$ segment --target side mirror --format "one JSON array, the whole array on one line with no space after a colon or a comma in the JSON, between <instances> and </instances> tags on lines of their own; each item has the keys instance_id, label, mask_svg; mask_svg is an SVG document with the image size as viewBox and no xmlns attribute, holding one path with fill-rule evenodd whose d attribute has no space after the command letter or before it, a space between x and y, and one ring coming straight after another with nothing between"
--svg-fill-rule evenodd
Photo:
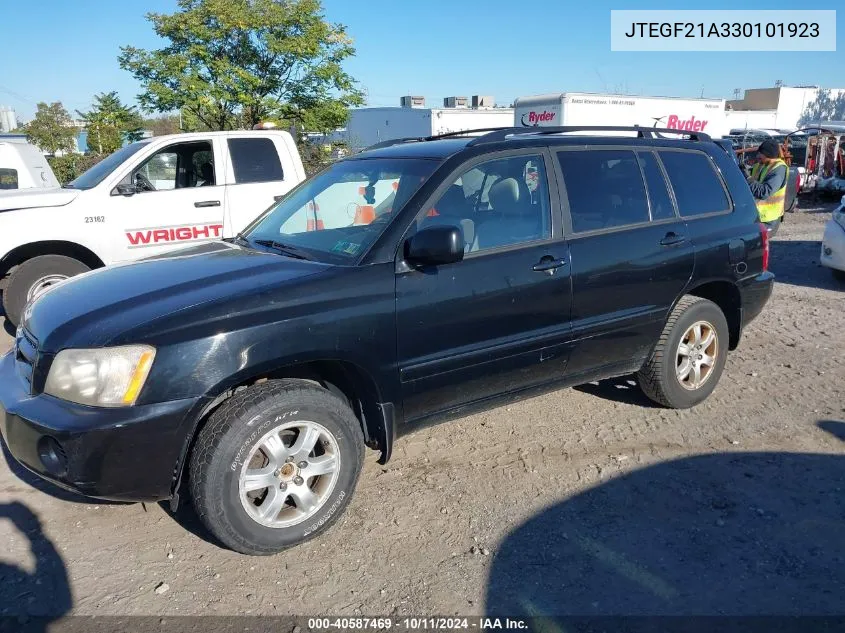
<instances>
[{"instance_id":1,"label":"side mirror","mask_svg":"<svg viewBox=\"0 0 845 633\"><path fill-rule=\"evenodd\" d=\"M405 258L409 264L416 266L437 265L455 263L463 260L465 244L462 230L455 226L436 226L421 230L407 240L405 244Z\"/></svg>"},{"instance_id":2,"label":"side mirror","mask_svg":"<svg viewBox=\"0 0 845 633\"><path fill-rule=\"evenodd\" d=\"M136 184L122 183L116 186L114 192L115 195L127 196L131 196L139 192Z\"/></svg>"}]
</instances>

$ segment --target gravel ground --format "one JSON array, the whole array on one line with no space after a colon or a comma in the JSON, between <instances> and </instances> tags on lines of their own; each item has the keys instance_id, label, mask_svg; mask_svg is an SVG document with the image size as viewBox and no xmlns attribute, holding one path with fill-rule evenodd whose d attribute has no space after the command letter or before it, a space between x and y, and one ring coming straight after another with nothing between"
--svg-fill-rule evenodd
<instances>
[{"instance_id":1,"label":"gravel ground","mask_svg":"<svg viewBox=\"0 0 845 633\"><path fill-rule=\"evenodd\" d=\"M207 537L188 507L173 517L163 506L100 503L71 495L40 482L9 461L0 459L0 520L0 612L62 614L444 614L529 613L620 614L845 614L845 387L845 288L816 263L829 206L790 214L772 246L772 269L779 276L771 303L747 331L740 349L730 355L722 381L710 400L693 410L680 412L653 407L627 378L560 391L422 431L398 441L392 461L383 468L370 453L350 510L332 530L305 545L271 558L249 558L221 549Z\"/></svg>"}]
</instances>

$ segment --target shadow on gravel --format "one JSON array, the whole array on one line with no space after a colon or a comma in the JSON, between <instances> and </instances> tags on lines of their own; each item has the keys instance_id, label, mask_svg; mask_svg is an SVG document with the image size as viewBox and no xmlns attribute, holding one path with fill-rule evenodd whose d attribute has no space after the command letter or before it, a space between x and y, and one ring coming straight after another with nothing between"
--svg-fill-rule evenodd
<instances>
[{"instance_id":1,"label":"shadow on gravel","mask_svg":"<svg viewBox=\"0 0 845 633\"><path fill-rule=\"evenodd\" d=\"M821 245L821 241L794 241L780 240L776 237L771 243L769 269L775 274L777 283L816 288L834 290L845 292L845 283L834 278L830 270L820 265L819 261Z\"/></svg>"},{"instance_id":2,"label":"shadow on gravel","mask_svg":"<svg viewBox=\"0 0 845 633\"><path fill-rule=\"evenodd\" d=\"M647 408L657 408L658 406L645 395L639 387L634 377L630 376L619 377L588 383L574 387L575 390L607 400Z\"/></svg>"},{"instance_id":3,"label":"shadow on gravel","mask_svg":"<svg viewBox=\"0 0 845 633\"><path fill-rule=\"evenodd\" d=\"M61 556L54 545L43 533L40 521L34 512L22 502L0 503L0 521L8 520L16 530L16 540L22 538L29 543L34 568L32 572L12 564L0 561L0 630L35 632L47 631L51 621L69 612L73 603L67 570Z\"/></svg>"},{"instance_id":4,"label":"shadow on gravel","mask_svg":"<svg viewBox=\"0 0 845 633\"><path fill-rule=\"evenodd\" d=\"M170 505L168 501L160 501L159 505L162 510L182 528L203 541L216 547L226 549L204 526L198 516L189 498L183 495L178 508L175 513L170 510Z\"/></svg>"},{"instance_id":5,"label":"shadow on gravel","mask_svg":"<svg viewBox=\"0 0 845 633\"><path fill-rule=\"evenodd\" d=\"M825 454L761 453L709 454L666 462L621 476L541 512L507 535L493 558L486 595L486 613L498 617L513 616L722 615L845 615L845 457ZM840 438L845 436L845 422L826 421L819 425ZM562 618L556 630L571 630ZM695 630L719 630L717 626Z\"/></svg>"},{"instance_id":6,"label":"shadow on gravel","mask_svg":"<svg viewBox=\"0 0 845 633\"><path fill-rule=\"evenodd\" d=\"M129 505L128 503L95 499L86 497L59 487L39 477L25 468L14 459L4 441L0 439L0 447L6 464L11 473L23 482L36 489L62 501L92 505Z\"/></svg>"}]
</instances>

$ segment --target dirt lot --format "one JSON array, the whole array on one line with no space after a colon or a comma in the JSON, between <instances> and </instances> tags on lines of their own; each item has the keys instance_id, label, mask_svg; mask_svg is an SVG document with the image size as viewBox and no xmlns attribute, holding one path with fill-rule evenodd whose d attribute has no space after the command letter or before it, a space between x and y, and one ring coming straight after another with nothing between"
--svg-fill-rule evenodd
<instances>
[{"instance_id":1,"label":"dirt lot","mask_svg":"<svg viewBox=\"0 0 845 633\"><path fill-rule=\"evenodd\" d=\"M370 455L349 512L327 535L272 558L248 558L213 545L187 507L174 518L163 506L101 504L60 492L0 458L0 537L0 610L15 614L418 614L552 613L597 614L845 614L845 288L816 263L829 207L790 214L772 247L772 269L779 275L773 299L730 358L715 395L695 410L680 412L654 408L627 379L569 389L456 421L399 440L394 459L384 468Z\"/></svg>"}]
</instances>

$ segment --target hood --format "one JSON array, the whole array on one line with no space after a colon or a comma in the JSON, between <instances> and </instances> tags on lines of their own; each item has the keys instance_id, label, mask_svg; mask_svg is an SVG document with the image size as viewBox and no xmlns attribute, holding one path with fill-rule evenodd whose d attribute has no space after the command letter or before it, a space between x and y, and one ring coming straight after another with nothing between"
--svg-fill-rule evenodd
<instances>
[{"instance_id":1,"label":"hood","mask_svg":"<svg viewBox=\"0 0 845 633\"><path fill-rule=\"evenodd\" d=\"M79 196L80 190L57 188L31 188L33 189L7 190L0 192L0 212L11 210L31 208L65 206Z\"/></svg>"},{"instance_id":2,"label":"hood","mask_svg":"<svg viewBox=\"0 0 845 633\"><path fill-rule=\"evenodd\" d=\"M186 329L193 323L201 323L213 305L216 312L237 315L246 302L256 302L267 289L277 290L299 279L329 269L329 265L243 248L224 242L214 242L178 251L173 254L99 269L73 278L50 289L28 308L23 317L23 325L34 335L43 351L49 353L72 347L99 347L130 342L149 342L151 337L165 330Z\"/></svg>"}]
</instances>

